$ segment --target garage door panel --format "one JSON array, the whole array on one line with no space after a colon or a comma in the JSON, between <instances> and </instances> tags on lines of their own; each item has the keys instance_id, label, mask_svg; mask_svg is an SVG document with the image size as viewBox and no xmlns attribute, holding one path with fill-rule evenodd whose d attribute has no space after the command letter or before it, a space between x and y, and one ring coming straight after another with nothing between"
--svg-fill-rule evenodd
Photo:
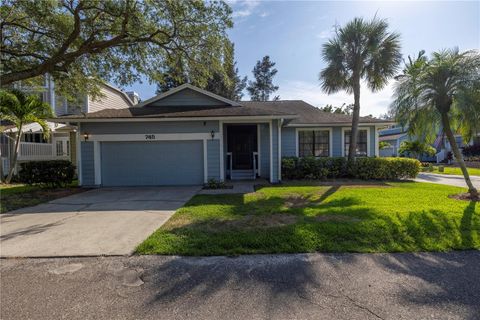
<instances>
[{"instance_id":1,"label":"garage door panel","mask_svg":"<svg viewBox=\"0 0 480 320\"><path fill-rule=\"evenodd\" d=\"M203 183L203 146L202 141L159 141L157 142L102 142L101 147L102 179L102 185L107 186L175 185L194 185Z\"/></svg>"}]
</instances>

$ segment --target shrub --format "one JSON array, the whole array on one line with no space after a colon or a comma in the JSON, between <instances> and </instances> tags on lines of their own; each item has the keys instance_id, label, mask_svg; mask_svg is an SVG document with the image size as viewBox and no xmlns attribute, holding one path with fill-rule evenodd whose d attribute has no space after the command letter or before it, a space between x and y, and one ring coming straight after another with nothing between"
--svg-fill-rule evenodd
<instances>
[{"instance_id":1,"label":"shrub","mask_svg":"<svg viewBox=\"0 0 480 320\"><path fill-rule=\"evenodd\" d=\"M29 184L40 184L52 187L61 187L72 183L75 173L75 166L71 162L64 160L53 160L51 161L35 161L23 163L21 165L21 169L19 173L19 180L24 183Z\"/></svg>"},{"instance_id":2,"label":"shrub","mask_svg":"<svg viewBox=\"0 0 480 320\"><path fill-rule=\"evenodd\" d=\"M212 178L207 181L207 182L204 186L205 189L222 189L226 188L226 184L223 182Z\"/></svg>"},{"instance_id":3,"label":"shrub","mask_svg":"<svg viewBox=\"0 0 480 320\"><path fill-rule=\"evenodd\" d=\"M317 158L311 157L303 158L289 157L282 159L282 176L286 179L309 179L320 180L328 178L351 178L367 180L395 180L409 178L415 178L418 174L420 170L420 163L418 160L405 158L357 158L354 163L349 164L345 158Z\"/></svg>"},{"instance_id":4,"label":"shrub","mask_svg":"<svg viewBox=\"0 0 480 320\"><path fill-rule=\"evenodd\" d=\"M464 146L462 150L463 155L467 160L476 159L480 157L480 144L476 144L472 145Z\"/></svg>"}]
</instances>

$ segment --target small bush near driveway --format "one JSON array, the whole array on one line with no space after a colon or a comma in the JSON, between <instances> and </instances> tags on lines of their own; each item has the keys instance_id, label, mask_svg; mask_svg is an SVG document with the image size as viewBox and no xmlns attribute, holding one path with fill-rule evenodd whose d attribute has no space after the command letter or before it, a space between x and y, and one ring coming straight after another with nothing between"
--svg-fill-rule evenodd
<instances>
[{"instance_id":1,"label":"small bush near driveway","mask_svg":"<svg viewBox=\"0 0 480 320\"><path fill-rule=\"evenodd\" d=\"M329 178L349 178L367 180L395 180L411 178L412 179L416 177L420 170L420 163L418 160L405 158L357 158L354 163L348 163L346 159L342 157L334 158L322 158L308 157L302 158L294 157L282 158L282 177L285 179L302 179L321 180Z\"/></svg>"},{"instance_id":2,"label":"small bush near driveway","mask_svg":"<svg viewBox=\"0 0 480 320\"><path fill-rule=\"evenodd\" d=\"M75 173L75 168L70 161L62 160L52 160L50 161L34 161L23 163L21 165L21 169L19 173L19 180L24 183L29 184L38 184L45 185L49 187L59 187L66 186L72 183Z\"/></svg>"},{"instance_id":3,"label":"small bush near driveway","mask_svg":"<svg viewBox=\"0 0 480 320\"><path fill-rule=\"evenodd\" d=\"M327 252L397 252L420 251L442 251L456 249L480 249L480 208L477 203L452 199L448 195L465 192L465 189L448 186L414 182L370 183L362 185L334 185L318 186L316 181L304 182L297 181L284 185L263 187L251 194L209 195L196 195L185 206L178 210L170 220L142 243L136 250L140 254L223 255L264 253Z\"/></svg>"}]
</instances>

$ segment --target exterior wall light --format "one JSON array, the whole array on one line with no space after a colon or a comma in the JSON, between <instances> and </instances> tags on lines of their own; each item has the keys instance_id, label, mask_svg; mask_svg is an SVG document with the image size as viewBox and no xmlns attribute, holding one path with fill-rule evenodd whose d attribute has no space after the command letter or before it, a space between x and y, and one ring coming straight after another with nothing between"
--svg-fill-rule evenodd
<instances>
[{"instance_id":1,"label":"exterior wall light","mask_svg":"<svg viewBox=\"0 0 480 320\"><path fill-rule=\"evenodd\" d=\"M86 132L84 132L83 137L84 135L84 140L87 141L88 141L89 137L89 134Z\"/></svg>"},{"instance_id":2,"label":"exterior wall light","mask_svg":"<svg viewBox=\"0 0 480 320\"><path fill-rule=\"evenodd\" d=\"M213 129L211 132L212 141L213 140L215 136L215 132Z\"/></svg>"}]
</instances>

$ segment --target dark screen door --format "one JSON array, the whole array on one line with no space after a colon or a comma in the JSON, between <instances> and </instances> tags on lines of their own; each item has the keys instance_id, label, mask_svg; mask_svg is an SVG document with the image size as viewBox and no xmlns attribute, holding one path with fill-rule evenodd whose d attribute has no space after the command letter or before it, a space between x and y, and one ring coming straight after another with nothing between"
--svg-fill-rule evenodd
<instances>
[{"instance_id":1,"label":"dark screen door","mask_svg":"<svg viewBox=\"0 0 480 320\"><path fill-rule=\"evenodd\" d=\"M256 126L230 126L228 129L228 151L232 153L232 164L233 170L248 170L253 169L253 152L257 149L256 142L257 139L256 134Z\"/></svg>"}]
</instances>

